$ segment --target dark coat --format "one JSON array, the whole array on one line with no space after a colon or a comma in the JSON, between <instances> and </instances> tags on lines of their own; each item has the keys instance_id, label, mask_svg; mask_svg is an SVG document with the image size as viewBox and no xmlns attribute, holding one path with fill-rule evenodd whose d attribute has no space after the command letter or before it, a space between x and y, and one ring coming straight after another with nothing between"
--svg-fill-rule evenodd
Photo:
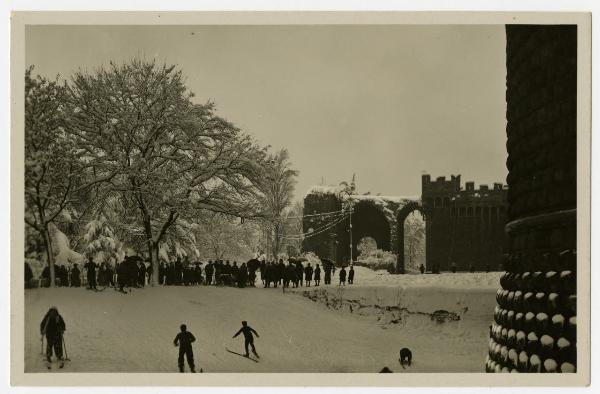
<instances>
[{"instance_id":1,"label":"dark coat","mask_svg":"<svg viewBox=\"0 0 600 394\"><path fill-rule=\"evenodd\" d=\"M66 330L66 326L64 321L62 317L55 308L51 308L46 314L43 319L40 325L40 331L42 335L46 335L46 337L54 338L60 335Z\"/></svg>"}]
</instances>

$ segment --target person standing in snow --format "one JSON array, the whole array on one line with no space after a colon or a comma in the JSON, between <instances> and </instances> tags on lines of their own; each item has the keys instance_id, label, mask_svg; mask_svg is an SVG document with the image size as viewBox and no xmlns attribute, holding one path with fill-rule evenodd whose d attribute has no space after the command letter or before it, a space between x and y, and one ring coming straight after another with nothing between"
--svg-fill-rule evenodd
<instances>
[{"instance_id":1,"label":"person standing in snow","mask_svg":"<svg viewBox=\"0 0 600 394\"><path fill-rule=\"evenodd\" d=\"M425 270L425 266L422 264L420 264L419 267L420 273L423 274L424 274Z\"/></svg>"},{"instance_id":2,"label":"person standing in snow","mask_svg":"<svg viewBox=\"0 0 600 394\"><path fill-rule=\"evenodd\" d=\"M331 283L331 272L332 268L331 265L327 264L324 266L325 274L325 279L324 277L325 283L326 285Z\"/></svg>"},{"instance_id":3,"label":"person standing in snow","mask_svg":"<svg viewBox=\"0 0 600 394\"><path fill-rule=\"evenodd\" d=\"M192 373L195 373L195 368L192 344L195 340L194 335L190 332L188 332L186 324L181 324L180 331L175 338L173 342L176 347L179 346L178 365L180 372L184 373L184 354L187 359L188 364Z\"/></svg>"},{"instance_id":4,"label":"person standing in snow","mask_svg":"<svg viewBox=\"0 0 600 394\"><path fill-rule=\"evenodd\" d=\"M350 265L350 268L348 274L348 282L349 284L353 284L353 283L355 272L353 268L353 265Z\"/></svg>"},{"instance_id":5,"label":"person standing in snow","mask_svg":"<svg viewBox=\"0 0 600 394\"><path fill-rule=\"evenodd\" d=\"M308 263L306 268L304 269L306 286L309 287L310 287L313 275L313 269L310 264L311 263Z\"/></svg>"},{"instance_id":6,"label":"person standing in snow","mask_svg":"<svg viewBox=\"0 0 600 394\"><path fill-rule=\"evenodd\" d=\"M318 263L316 266L314 272L314 276L315 286L319 286L320 285L321 273L321 269Z\"/></svg>"},{"instance_id":7,"label":"person standing in snow","mask_svg":"<svg viewBox=\"0 0 600 394\"><path fill-rule=\"evenodd\" d=\"M55 306L52 306L48 311L41 322L40 327L41 336L46 336L47 345L46 348L46 360L50 364L53 351L57 359L63 361L63 355L62 349L63 341L63 334L66 329L65 322Z\"/></svg>"},{"instance_id":8,"label":"person standing in snow","mask_svg":"<svg viewBox=\"0 0 600 394\"><path fill-rule=\"evenodd\" d=\"M88 289L97 290L96 283L96 265L92 257L89 257L89 261L84 266L85 270L86 269L88 285Z\"/></svg>"},{"instance_id":9,"label":"person standing in snow","mask_svg":"<svg viewBox=\"0 0 600 394\"><path fill-rule=\"evenodd\" d=\"M346 273L345 268L343 265L339 273L339 285L341 286L345 286L346 280Z\"/></svg>"},{"instance_id":10,"label":"person standing in snow","mask_svg":"<svg viewBox=\"0 0 600 394\"><path fill-rule=\"evenodd\" d=\"M242 327L238 331L232 338L236 338L240 333L243 333L245 341L244 345L245 347L245 357L249 357L249 345L252 349L253 354L257 357L260 357L257 353L254 345L254 341L253 334L255 334L258 339L259 335L252 327L248 326L246 321L242 321Z\"/></svg>"}]
</instances>

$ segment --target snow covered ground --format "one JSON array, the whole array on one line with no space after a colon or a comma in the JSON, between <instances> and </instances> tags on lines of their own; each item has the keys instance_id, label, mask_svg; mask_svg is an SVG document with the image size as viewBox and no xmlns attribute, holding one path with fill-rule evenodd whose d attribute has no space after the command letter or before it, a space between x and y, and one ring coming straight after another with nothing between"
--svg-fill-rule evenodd
<instances>
[{"instance_id":1,"label":"snow covered ground","mask_svg":"<svg viewBox=\"0 0 600 394\"><path fill-rule=\"evenodd\" d=\"M97 293L79 288L33 289L25 291L25 372L47 372L40 351L39 323L49 306L56 305L68 325L65 337L70 363L65 367L64 372L177 372L177 351L172 342L183 322L197 338L194 349L198 371L201 367L206 372L377 372L386 365L395 372L482 372L487 348L487 330L492 321L499 274L382 275L357 266L356 285L340 289L336 286L320 286L334 299L345 300L337 310L307 297L314 289L303 288L283 294L281 289L196 287L148 287L123 294L110 289ZM240 327L241 320L247 320L261 335L255 342L260 358L259 364L227 352L225 347L243 353L243 338L230 338ZM430 320L429 314L440 308L460 315L461 320L441 323ZM400 347L409 347L413 353L413 365L403 370L397 362ZM360 314L356 309L350 312L348 306L351 302L363 304ZM400 321L393 321L395 312Z\"/></svg>"},{"instance_id":2,"label":"snow covered ground","mask_svg":"<svg viewBox=\"0 0 600 394\"><path fill-rule=\"evenodd\" d=\"M487 289L496 291L499 287L500 278L504 272L492 272L488 273L482 272L468 273L462 272L454 274L449 272L438 274L421 274L393 275L384 270L375 271L365 267L355 266L355 283L358 285L381 286L418 287L433 287L453 289ZM335 273L336 279L339 271Z\"/></svg>"}]
</instances>

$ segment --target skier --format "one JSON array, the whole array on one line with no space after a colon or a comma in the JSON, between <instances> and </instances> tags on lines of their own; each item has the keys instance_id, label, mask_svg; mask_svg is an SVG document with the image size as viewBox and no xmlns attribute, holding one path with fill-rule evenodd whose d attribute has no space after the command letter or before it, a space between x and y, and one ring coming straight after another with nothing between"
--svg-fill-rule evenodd
<instances>
[{"instance_id":1,"label":"skier","mask_svg":"<svg viewBox=\"0 0 600 394\"><path fill-rule=\"evenodd\" d=\"M346 278L346 273L345 268L343 265L339 273L339 285L341 286L345 286Z\"/></svg>"},{"instance_id":2,"label":"skier","mask_svg":"<svg viewBox=\"0 0 600 394\"><path fill-rule=\"evenodd\" d=\"M316 269L315 267L314 274L315 286L319 286L320 284L321 270L319 264L316 264Z\"/></svg>"},{"instance_id":3,"label":"skier","mask_svg":"<svg viewBox=\"0 0 600 394\"><path fill-rule=\"evenodd\" d=\"M53 350L57 359L61 361L60 368L64 367L63 352L62 354L63 337L63 333L66 329L65 322L55 306L52 306L45 315L40 325L40 331L43 338L45 334L47 343L46 352L46 360L50 364ZM50 368L49 364L47 368Z\"/></svg>"},{"instance_id":4,"label":"skier","mask_svg":"<svg viewBox=\"0 0 600 394\"><path fill-rule=\"evenodd\" d=\"M245 357L249 357L249 345L251 346L253 354L258 358L260 358L256 351L254 344L254 339L252 334L254 333L258 339L259 335L252 327L248 326L246 321L242 321L242 326L240 329L232 338L236 338L240 333L243 333L245 340Z\"/></svg>"},{"instance_id":5,"label":"skier","mask_svg":"<svg viewBox=\"0 0 600 394\"><path fill-rule=\"evenodd\" d=\"M423 273L424 275L425 269L425 268L423 264L420 264L419 269L422 275Z\"/></svg>"},{"instance_id":6,"label":"skier","mask_svg":"<svg viewBox=\"0 0 600 394\"><path fill-rule=\"evenodd\" d=\"M353 284L353 283L355 272L353 268L353 265L350 265L350 268L348 274L348 282L349 284Z\"/></svg>"},{"instance_id":7,"label":"skier","mask_svg":"<svg viewBox=\"0 0 600 394\"><path fill-rule=\"evenodd\" d=\"M88 288L89 289L97 290L96 283L96 265L94 262L92 257L89 257L89 261L83 266L86 270L87 274Z\"/></svg>"},{"instance_id":8,"label":"skier","mask_svg":"<svg viewBox=\"0 0 600 394\"><path fill-rule=\"evenodd\" d=\"M180 331L177 335L174 340L174 346L179 346L178 364L180 372L184 373L184 355L186 356L188 364L192 373L195 373L194 357L193 354L192 344L195 340L194 335L190 332L188 332L186 324L181 324Z\"/></svg>"}]
</instances>

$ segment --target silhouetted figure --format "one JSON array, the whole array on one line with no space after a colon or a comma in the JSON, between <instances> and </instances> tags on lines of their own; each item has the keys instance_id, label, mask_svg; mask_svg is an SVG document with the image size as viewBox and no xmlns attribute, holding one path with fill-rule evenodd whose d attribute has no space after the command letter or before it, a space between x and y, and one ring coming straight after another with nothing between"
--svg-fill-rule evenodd
<instances>
[{"instance_id":1,"label":"silhouetted figure","mask_svg":"<svg viewBox=\"0 0 600 394\"><path fill-rule=\"evenodd\" d=\"M89 289L97 290L96 283L96 265L93 260L90 256L88 263L85 264L84 267L86 271L88 286Z\"/></svg>"},{"instance_id":2,"label":"silhouetted figure","mask_svg":"<svg viewBox=\"0 0 600 394\"><path fill-rule=\"evenodd\" d=\"M420 273L423 274L424 274L425 270L425 266L422 264L420 264L419 267Z\"/></svg>"},{"instance_id":3,"label":"silhouetted figure","mask_svg":"<svg viewBox=\"0 0 600 394\"><path fill-rule=\"evenodd\" d=\"M71 287L80 287L81 283L81 279L80 277L81 273L79 269L78 264L74 264L72 270L71 268L70 277L70 283Z\"/></svg>"},{"instance_id":4,"label":"silhouetted figure","mask_svg":"<svg viewBox=\"0 0 600 394\"><path fill-rule=\"evenodd\" d=\"M192 344L195 340L194 335L190 332L188 332L185 324L180 325L180 331L175 338L173 342L175 346L179 346L178 365L180 372L184 372L184 354L191 371L191 372L195 372L194 358L193 353Z\"/></svg>"},{"instance_id":5,"label":"silhouetted figure","mask_svg":"<svg viewBox=\"0 0 600 394\"><path fill-rule=\"evenodd\" d=\"M405 363L409 366L410 366L412 361L412 352L407 348L402 348L400 351L400 357L399 361L404 368Z\"/></svg>"},{"instance_id":6,"label":"silhouetted figure","mask_svg":"<svg viewBox=\"0 0 600 394\"><path fill-rule=\"evenodd\" d=\"M308 263L306 268L304 269L306 286L309 287L310 287L314 271L310 264L311 263Z\"/></svg>"},{"instance_id":7,"label":"silhouetted figure","mask_svg":"<svg viewBox=\"0 0 600 394\"><path fill-rule=\"evenodd\" d=\"M321 275L321 269L319 265L320 264L316 264L315 271L314 269L314 274L315 286L319 286L320 285Z\"/></svg>"},{"instance_id":8,"label":"silhouetted figure","mask_svg":"<svg viewBox=\"0 0 600 394\"><path fill-rule=\"evenodd\" d=\"M351 265L348 274L348 282L349 284L353 284L355 273L354 268L353 270L353 265Z\"/></svg>"},{"instance_id":9,"label":"silhouetted figure","mask_svg":"<svg viewBox=\"0 0 600 394\"><path fill-rule=\"evenodd\" d=\"M57 308L53 306L48 311L41 322L40 327L41 336L46 336L47 343L46 352L46 358L47 362L51 362L51 359L53 351L57 359L63 360L62 346L63 342L63 334L66 329L65 323L62 317L58 312Z\"/></svg>"},{"instance_id":10,"label":"silhouetted figure","mask_svg":"<svg viewBox=\"0 0 600 394\"><path fill-rule=\"evenodd\" d=\"M341 286L345 286L346 280L346 273L345 268L343 265L339 273L339 285Z\"/></svg>"},{"instance_id":11,"label":"silhouetted figure","mask_svg":"<svg viewBox=\"0 0 600 394\"><path fill-rule=\"evenodd\" d=\"M327 285L331 283L331 275L332 269L331 265L327 264L324 267L325 272L324 279L325 284Z\"/></svg>"},{"instance_id":12,"label":"silhouetted figure","mask_svg":"<svg viewBox=\"0 0 600 394\"><path fill-rule=\"evenodd\" d=\"M245 287L248 279L248 272L245 263L242 263L237 272L237 279L238 287L243 288ZM235 261L234 264L235 266Z\"/></svg>"},{"instance_id":13,"label":"silhouetted figure","mask_svg":"<svg viewBox=\"0 0 600 394\"><path fill-rule=\"evenodd\" d=\"M243 333L245 341L244 345L245 349L245 357L249 357L249 345L252 349L253 354L257 357L259 357L256 351L254 344L254 339L252 334L255 334L258 339L259 335L252 327L248 326L246 321L242 321L242 326L238 332L231 338L237 337L241 333Z\"/></svg>"},{"instance_id":14,"label":"silhouetted figure","mask_svg":"<svg viewBox=\"0 0 600 394\"><path fill-rule=\"evenodd\" d=\"M210 285L213 284L213 276L214 270L212 261L209 261L209 262L205 268L205 283L206 285Z\"/></svg>"}]
</instances>

